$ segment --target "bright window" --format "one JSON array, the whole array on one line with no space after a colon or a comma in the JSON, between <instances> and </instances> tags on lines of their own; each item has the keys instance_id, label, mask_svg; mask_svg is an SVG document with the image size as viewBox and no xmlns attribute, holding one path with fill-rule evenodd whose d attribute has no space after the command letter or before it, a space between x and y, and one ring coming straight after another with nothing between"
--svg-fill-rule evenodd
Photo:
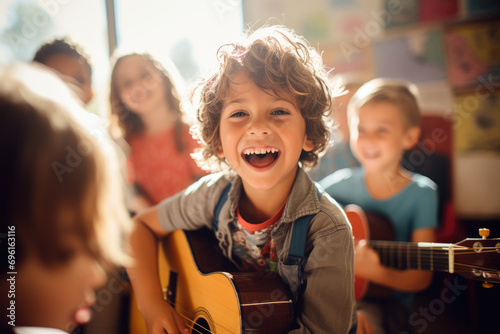
<instances>
[{"instance_id":1,"label":"bright window","mask_svg":"<svg viewBox=\"0 0 500 334\"><path fill-rule=\"evenodd\" d=\"M191 81L199 74L200 70L215 63L217 50L222 44L232 41L243 32L243 19L240 0L114 0L119 48L131 51L148 51L161 61L164 56L173 60L186 81ZM69 37L82 46L90 56L93 66L93 80L94 98L87 107L91 111L103 115L107 112L107 104L110 67L106 14L106 0L1 0L0 5L0 64L7 64L17 61L31 61L38 48L45 42L53 38Z\"/></svg>"},{"instance_id":2,"label":"bright window","mask_svg":"<svg viewBox=\"0 0 500 334\"><path fill-rule=\"evenodd\" d=\"M158 58L167 56L175 63L184 79L190 81L199 74L200 69L213 65L216 60L216 51L222 44L230 42L241 35L244 26L240 0L141 0L125 0L116 2L116 8L118 32L118 46L128 51L148 51Z\"/></svg>"}]
</instances>

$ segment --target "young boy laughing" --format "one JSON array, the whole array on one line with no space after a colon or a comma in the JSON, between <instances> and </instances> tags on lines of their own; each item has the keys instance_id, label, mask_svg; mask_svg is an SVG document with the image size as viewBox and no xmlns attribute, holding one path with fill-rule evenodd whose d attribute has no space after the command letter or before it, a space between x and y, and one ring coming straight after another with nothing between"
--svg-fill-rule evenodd
<instances>
[{"instance_id":1,"label":"young boy laughing","mask_svg":"<svg viewBox=\"0 0 500 334\"><path fill-rule=\"evenodd\" d=\"M194 88L191 100L196 109L198 122L192 130L203 145L197 156L198 163L214 173L203 178L186 190L165 200L137 217L132 242L136 266L128 268L139 309L144 317L149 333L175 333L188 331L183 319L162 297L157 268L156 240L176 229L192 230L207 227L213 230L214 210L226 186L230 184L228 199L221 208L215 234L223 253L241 269L276 271L291 291L297 312L292 333L346 333L356 328L356 317L354 295L353 250L352 232L343 212L338 205L311 180L304 171L317 163L319 153L325 148L329 138L329 129L323 117L329 113L332 90L318 53L308 46L307 42L286 28L276 26L259 29L242 42L223 46L218 53L219 67L211 76L200 81ZM301 286L297 281L298 265L288 261L293 222L307 215L314 215L309 224L305 248L306 263L303 272L306 280Z\"/></svg>"}]
</instances>

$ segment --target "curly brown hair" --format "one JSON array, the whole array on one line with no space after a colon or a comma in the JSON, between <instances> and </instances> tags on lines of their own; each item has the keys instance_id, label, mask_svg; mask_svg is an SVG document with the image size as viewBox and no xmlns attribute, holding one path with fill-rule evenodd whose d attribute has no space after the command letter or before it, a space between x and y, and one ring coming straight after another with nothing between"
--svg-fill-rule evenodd
<instances>
[{"instance_id":1,"label":"curly brown hair","mask_svg":"<svg viewBox=\"0 0 500 334\"><path fill-rule=\"evenodd\" d=\"M112 123L118 125L125 139L127 140L136 135L140 134L144 129L144 124L138 114L128 109L121 99L116 80L116 71L121 61L127 57L134 55L138 55L143 57L150 61L153 68L160 73L165 86L165 95L168 101L170 112L174 114L176 121L174 127L174 135L176 147L178 152L183 152L186 147L183 138L186 125L183 120L183 114L180 107L180 102L181 98L171 73L158 61L151 55L147 53L132 53L121 56L115 62L111 75L110 92L110 103Z\"/></svg>"},{"instance_id":2,"label":"curly brown hair","mask_svg":"<svg viewBox=\"0 0 500 334\"><path fill-rule=\"evenodd\" d=\"M299 161L305 169L313 167L317 164L320 153L327 148L330 136L330 128L327 124L327 117L330 112L333 93L332 81L323 64L320 54L308 44L306 40L283 26L262 27L246 36L244 40L238 43L223 45L217 52L219 63L215 71L195 85L190 94L190 101L196 111L197 121L191 129L191 134L202 143L202 147L193 155L199 165L206 170L215 171L229 168L224 159L217 156L218 150L221 146L219 128L221 112L234 75L242 71L246 72L256 85L263 90L271 90L278 96L284 92L293 94L298 108L306 122L306 137L316 145L312 151L302 151Z\"/></svg>"}]
</instances>

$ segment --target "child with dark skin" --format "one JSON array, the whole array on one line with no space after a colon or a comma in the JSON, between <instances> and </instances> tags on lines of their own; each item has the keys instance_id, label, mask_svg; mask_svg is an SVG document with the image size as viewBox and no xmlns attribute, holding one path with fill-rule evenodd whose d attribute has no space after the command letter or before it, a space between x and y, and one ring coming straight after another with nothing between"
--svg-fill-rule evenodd
<instances>
[{"instance_id":1,"label":"child with dark skin","mask_svg":"<svg viewBox=\"0 0 500 334\"><path fill-rule=\"evenodd\" d=\"M62 38L53 40L42 45L37 51L32 61L40 63L52 69L58 73L64 81L68 83L77 93L84 105L88 104L93 97L92 84L92 67L89 56L80 45L68 38Z\"/></svg>"}]
</instances>

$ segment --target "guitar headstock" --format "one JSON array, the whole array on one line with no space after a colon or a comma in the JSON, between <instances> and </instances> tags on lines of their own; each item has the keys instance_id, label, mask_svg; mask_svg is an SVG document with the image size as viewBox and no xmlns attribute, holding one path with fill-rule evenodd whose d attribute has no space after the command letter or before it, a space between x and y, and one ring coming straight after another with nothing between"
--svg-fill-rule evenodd
<instances>
[{"instance_id":1,"label":"guitar headstock","mask_svg":"<svg viewBox=\"0 0 500 334\"><path fill-rule=\"evenodd\" d=\"M479 233L482 238L468 238L456 244L454 249L455 257L455 272L469 279L484 281L483 286L492 287L491 283L500 283L500 238L487 238L489 235L489 230L485 229L480 229Z\"/></svg>"}]
</instances>

